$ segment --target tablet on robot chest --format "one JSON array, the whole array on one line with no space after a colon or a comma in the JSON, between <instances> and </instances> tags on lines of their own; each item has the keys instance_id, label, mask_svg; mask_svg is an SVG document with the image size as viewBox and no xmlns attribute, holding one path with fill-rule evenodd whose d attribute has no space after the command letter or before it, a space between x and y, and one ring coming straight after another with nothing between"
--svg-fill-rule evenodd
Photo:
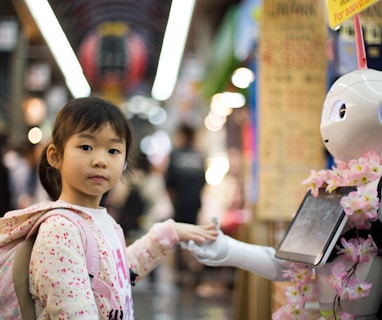
<instances>
[{"instance_id":1,"label":"tablet on robot chest","mask_svg":"<svg viewBox=\"0 0 382 320\"><path fill-rule=\"evenodd\" d=\"M356 190L356 187L340 187L330 193L326 192L324 189L320 189L318 197L313 196L310 191L305 196L284 237L276 249L276 257L283 259L315 266L319 266L325 264L341 233L347 221L347 217L340 203L341 198L345 196L350 192Z\"/></svg>"}]
</instances>

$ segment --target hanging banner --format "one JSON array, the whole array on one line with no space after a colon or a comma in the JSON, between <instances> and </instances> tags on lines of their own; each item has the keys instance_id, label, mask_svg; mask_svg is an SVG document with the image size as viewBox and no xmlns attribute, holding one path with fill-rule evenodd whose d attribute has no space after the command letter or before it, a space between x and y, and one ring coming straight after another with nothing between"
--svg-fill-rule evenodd
<instances>
[{"instance_id":1,"label":"hanging banner","mask_svg":"<svg viewBox=\"0 0 382 320\"><path fill-rule=\"evenodd\" d=\"M346 20L352 17L356 14L362 11L377 2L379 0L326 0L329 22L329 24L332 29L334 29L344 22Z\"/></svg>"},{"instance_id":2,"label":"hanging banner","mask_svg":"<svg viewBox=\"0 0 382 320\"><path fill-rule=\"evenodd\" d=\"M325 168L324 146L320 134L320 123L322 106L326 93L327 58L326 54L327 44L327 26L324 21L325 9L320 1L304 0L290 2L285 0L266 0L264 4L259 46L257 115L258 145L259 150L257 164L258 197L256 213L259 219L274 220L289 220L296 211L306 191L302 181L308 177L311 169L320 169Z\"/></svg>"}]
</instances>

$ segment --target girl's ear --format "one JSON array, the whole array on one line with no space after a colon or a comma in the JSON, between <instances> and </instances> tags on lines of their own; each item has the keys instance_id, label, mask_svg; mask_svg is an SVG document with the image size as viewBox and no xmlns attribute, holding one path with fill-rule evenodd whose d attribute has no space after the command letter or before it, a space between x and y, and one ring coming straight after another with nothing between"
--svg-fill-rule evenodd
<instances>
[{"instance_id":1,"label":"girl's ear","mask_svg":"<svg viewBox=\"0 0 382 320\"><path fill-rule=\"evenodd\" d=\"M54 144L50 144L47 149L46 156L47 156L47 160L50 165L56 169L60 169L61 163L61 161L56 147Z\"/></svg>"}]
</instances>

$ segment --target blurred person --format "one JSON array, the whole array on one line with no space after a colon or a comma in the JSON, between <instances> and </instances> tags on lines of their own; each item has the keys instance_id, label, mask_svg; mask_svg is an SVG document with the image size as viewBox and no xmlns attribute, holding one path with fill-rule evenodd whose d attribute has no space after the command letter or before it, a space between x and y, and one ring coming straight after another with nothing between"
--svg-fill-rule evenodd
<instances>
[{"instance_id":1,"label":"blurred person","mask_svg":"<svg viewBox=\"0 0 382 320\"><path fill-rule=\"evenodd\" d=\"M42 201L49 200L48 193L43 188L38 178L38 162L41 152L42 145L40 143L36 145L26 141L13 148L10 148L6 153L4 157L4 161L10 172L11 188L11 199L12 207L18 209L26 208L33 203Z\"/></svg>"},{"instance_id":2,"label":"blurred person","mask_svg":"<svg viewBox=\"0 0 382 320\"><path fill-rule=\"evenodd\" d=\"M196 149L195 142L196 133L195 129L187 124L181 123L177 129L174 136L174 147L169 156L168 165L165 174L165 185L174 209L174 220L178 222L195 224L198 220L198 215L201 208L201 195L205 182L205 159L201 152ZM196 285L198 281L198 277L202 267L189 252L178 250L176 253L176 268L179 273L178 277L181 282L190 282Z\"/></svg>"},{"instance_id":3,"label":"blurred person","mask_svg":"<svg viewBox=\"0 0 382 320\"><path fill-rule=\"evenodd\" d=\"M141 155L146 159L143 161L145 164L145 174L141 176L140 187L140 192L146 204L145 215L145 224L150 225L153 223L163 221L169 218L174 218L174 210L165 186L164 173L166 164L164 160L159 163L154 163L145 155Z\"/></svg>"},{"instance_id":4,"label":"blurred person","mask_svg":"<svg viewBox=\"0 0 382 320\"><path fill-rule=\"evenodd\" d=\"M11 207L17 209L18 207L18 200L19 196L23 193L24 187L26 183L26 179L29 173L29 166L27 161L22 154L22 146L18 145L13 145L4 153L4 163L8 169L10 174L11 194Z\"/></svg>"},{"instance_id":5,"label":"blurred person","mask_svg":"<svg viewBox=\"0 0 382 320\"><path fill-rule=\"evenodd\" d=\"M174 139L174 148L170 154L167 169L165 173L165 179L166 187L174 208L174 217L175 221L191 223L196 223L201 205L201 193L205 183L205 159L201 152L196 149L195 142L195 129L186 124L181 124L175 134Z\"/></svg>"}]
</instances>

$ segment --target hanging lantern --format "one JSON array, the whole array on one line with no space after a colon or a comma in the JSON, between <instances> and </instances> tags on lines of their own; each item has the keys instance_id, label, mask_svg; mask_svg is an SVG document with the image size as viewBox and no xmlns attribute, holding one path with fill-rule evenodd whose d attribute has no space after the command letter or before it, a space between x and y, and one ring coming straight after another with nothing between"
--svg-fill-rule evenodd
<instances>
[{"instance_id":1,"label":"hanging lantern","mask_svg":"<svg viewBox=\"0 0 382 320\"><path fill-rule=\"evenodd\" d=\"M118 92L125 94L134 89L142 79L147 67L147 48L145 43L139 35L131 31L126 23L120 22L107 22L100 25L97 30L87 35L81 44L79 50L79 59L85 74L91 86L94 91L103 92L111 91Z\"/></svg>"}]
</instances>

